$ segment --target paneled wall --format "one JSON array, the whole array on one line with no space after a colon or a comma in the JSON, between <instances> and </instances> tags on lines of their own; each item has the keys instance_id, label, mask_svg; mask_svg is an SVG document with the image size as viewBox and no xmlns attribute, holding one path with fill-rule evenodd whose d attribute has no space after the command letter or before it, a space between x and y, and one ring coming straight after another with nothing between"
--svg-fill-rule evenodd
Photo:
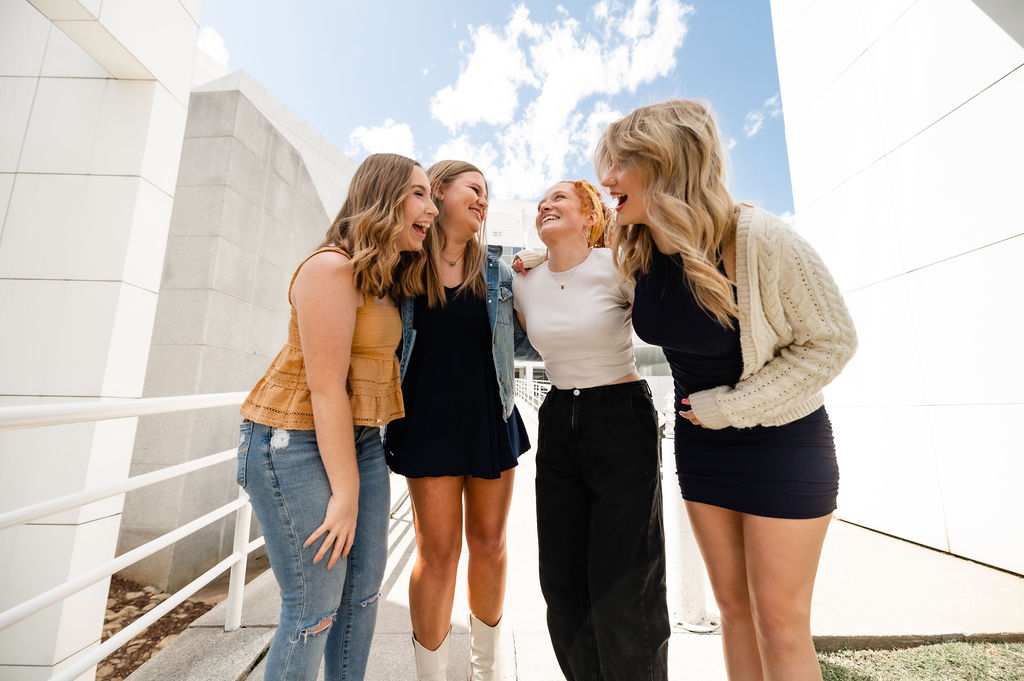
<instances>
[{"instance_id":1,"label":"paneled wall","mask_svg":"<svg viewBox=\"0 0 1024 681\"><path fill-rule=\"evenodd\" d=\"M105 1L0 0L0 321L0 406L142 395L184 131L197 24L198 2L170 0ZM0 510L8 510L127 475L136 425L134 418L0 434ZM0 567L0 610L113 558L123 499L114 498L0 533L5 558ZM106 580L0 633L0 677L19 681L44 678L99 642L108 584Z\"/></svg>"},{"instance_id":2,"label":"paneled wall","mask_svg":"<svg viewBox=\"0 0 1024 681\"><path fill-rule=\"evenodd\" d=\"M1024 547L1019 520L1024 514L1024 450L1019 427L1024 421L1024 310L1024 218L1017 208L1024 147L1024 10L1010 0L867 0L855 3L826 0L771 0L795 204L796 227L813 242L838 279L855 318L861 343L857 356L827 394L838 442L841 471L840 514L844 519L1015 572L1024 573Z\"/></svg>"}]
</instances>

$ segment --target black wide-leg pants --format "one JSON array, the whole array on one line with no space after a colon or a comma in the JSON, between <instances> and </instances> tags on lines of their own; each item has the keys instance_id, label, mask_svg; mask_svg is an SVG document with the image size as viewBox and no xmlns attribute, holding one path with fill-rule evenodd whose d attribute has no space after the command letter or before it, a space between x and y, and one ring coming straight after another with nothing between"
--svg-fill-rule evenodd
<instances>
[{"instance_id":1,"label":"black wide-leg pants","mask_svg":"<svg viewBox=\"0 0 1024 681\"><path fill-rule=\"evenodd\" d=\"M659 437L656 414L647 382L641 381L579 390L551 389L540 409L536 488L540 581L546 602L549 633L561 668L568 681L666 681L670 628L667 610Z\"/></svg>"}]
</instances>

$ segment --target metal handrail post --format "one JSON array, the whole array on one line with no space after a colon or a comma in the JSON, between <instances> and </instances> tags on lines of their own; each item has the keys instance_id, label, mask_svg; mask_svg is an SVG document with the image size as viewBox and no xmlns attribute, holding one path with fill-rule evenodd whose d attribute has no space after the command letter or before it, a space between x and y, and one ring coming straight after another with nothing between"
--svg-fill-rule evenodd
<instances>
[{"instance_id":1,"label":"metal handrail post","mask_svg":"<svg viewBox=\"0 0 1024 681\"><path fill-rule=\"evenodd\" d=\"M226 609L225 631L236 631L241 625L241 619L243 607L245 582L252 511L252 506L245 490L240 488L239 493L239 500L245 502L236 512L233 542L233 553L239 559L230 568L229 588Z\"/></svg>"}]
</instances>

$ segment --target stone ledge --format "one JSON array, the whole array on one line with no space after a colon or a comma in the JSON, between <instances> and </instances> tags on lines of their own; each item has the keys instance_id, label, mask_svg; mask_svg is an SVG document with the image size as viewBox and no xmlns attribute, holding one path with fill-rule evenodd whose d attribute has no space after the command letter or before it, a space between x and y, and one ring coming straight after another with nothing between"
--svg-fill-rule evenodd
<instances>
[{"instance_id":1,"label":"stone ledge","mask_svg":"<svg viewBox=\"0 0 1024 681\"><path fill-rule=\"evenodd\" d=\"M245 678L265 653L275 632L275 628L257 627L240 629L233 632L225 632L222 628L204 627L193 627L186 630L167 648L151 659L129 676L127 681L165 681L169 679L176 681L237 681Z\"/></svg>"}]
</instances>

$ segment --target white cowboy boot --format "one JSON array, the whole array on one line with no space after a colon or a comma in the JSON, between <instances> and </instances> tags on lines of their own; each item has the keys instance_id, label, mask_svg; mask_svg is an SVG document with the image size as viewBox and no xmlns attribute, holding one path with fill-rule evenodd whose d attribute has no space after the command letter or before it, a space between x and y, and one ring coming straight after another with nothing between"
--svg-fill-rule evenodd
<instances>
[{"instance_id":1,"label":"white cowboy boot","mask_svg":"<svg viewBox=\"0 0 1024 681\"><path fill-rule=\"evenodd\" d=\"M448 652L451 630L450 628L444 639L438 648L432 651L422 646L413 635L412 639L414 648L417 681L446 681L447 677L448 657Z\"/></svg>"},{"instance_id":2,"label":"white cowboy boot","mask_svg":"<svg viewBox=\"0 0 1024 681\"><path fill-rule=\"evenodd\" d=\"M514 652L510 652L507 638L502 631L503 621L499 621L494 627L489 626L470 613L470 681L515 681L515 667Z\"/></svg>"}]
</instances>

